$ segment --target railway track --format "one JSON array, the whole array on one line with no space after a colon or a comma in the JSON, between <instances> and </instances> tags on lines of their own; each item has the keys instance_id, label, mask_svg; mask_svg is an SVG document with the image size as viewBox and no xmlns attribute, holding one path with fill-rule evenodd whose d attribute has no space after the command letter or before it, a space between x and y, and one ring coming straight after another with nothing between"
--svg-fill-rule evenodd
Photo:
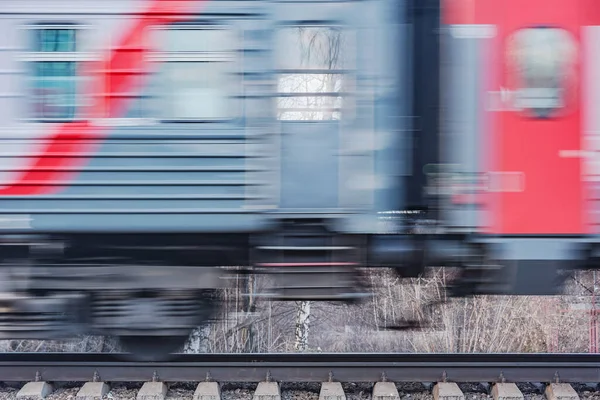
<instances>
[{"instance_id":1,"label":"railway track","mask_svg":"<svg viewBox=\"0 0 600 400\"><path fill-rule=\"evenodd\" d=\"M277 383L294 382L318 382L341 387L340 382L365 383L383 382L388 383L417 382L445 387L456 382L515 383L525 382L558 383L565 387L564 383L600 383L600 355L590 354L363 354L359 353L327 354L221 354L175 355L170 361L156 362L127 361L122 354L6 353L0 355L0 382L30 382L21 390L37 388L30 396L39 397L49 393L52 382L94 382L98 388L105 382L148 382L140 390L146 387L158 392L144 398L165 398L167 383L184 382L202 382L199 387L210 383L243 382L259 383L257 391L265 381L277 393ZM342 400L338 395L321 400ZM273 395L263 395L272 400L279 400ZM454 395L447 398L456 400ZM203 400L206 396L197 398Z\"/></svg>"},{"instance_id":2,"label":"railway track","mask_svg":"<svg viewBox=\"0 0 600 400\"><path fill-rule=\"evenodd\" d=\"M127 361L122 354L42 353L0 353L0 381L22 381L33 380L38 373L44 380L67 381L91 379L95 373L107 381L145 381L156 375L164 382L199 381L209 379L222 382L260 382L270 375L271 380L281 382L322 382L330 379L345 382L378 382L385 376L387 380L397 382L435 382L443 380L462 382L497 382L503 378L509 382L548 382L558 380L565 382L600 382L600 354L401 354L343 353L291 354L216 354L176 355L171 360L162 362L145 362Z\"/></svg>"}]
</instances>

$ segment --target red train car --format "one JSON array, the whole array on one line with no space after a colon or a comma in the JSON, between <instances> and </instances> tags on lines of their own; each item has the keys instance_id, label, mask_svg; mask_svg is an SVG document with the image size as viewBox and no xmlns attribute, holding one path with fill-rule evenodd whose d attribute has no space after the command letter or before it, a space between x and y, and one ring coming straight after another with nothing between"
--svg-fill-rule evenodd
<instances>
[{"instance_id":1,"label":"red train car","mask_svg":"<svg viewBox=\"0 0 600 400\"><path fill-rule=\"evenodd\" d=\"M597 2L585 0L529 0L525 2L517 0L448 0L443 3L443 22L441 75L443 84L441 165L436 169L444 171L447 184L441 200L443 218L448 222L450 231L466 236L475 248L472 272L464 271L477 277L467 279L474 293L544 294L554 292L560 270L591 266L597 241L594 158L599 119L596 115L600 86L595 82L600 71L596 66L599 60L600 8ZM494 284L487 284L491 275L495 276Z\"/></svg>"}]
</instances>

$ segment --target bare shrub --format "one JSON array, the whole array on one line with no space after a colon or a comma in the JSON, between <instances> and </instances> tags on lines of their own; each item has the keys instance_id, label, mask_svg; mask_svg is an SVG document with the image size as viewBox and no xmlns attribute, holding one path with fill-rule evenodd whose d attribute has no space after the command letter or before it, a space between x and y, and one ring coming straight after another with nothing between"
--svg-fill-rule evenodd
<instances>
[{"instance_id":1,"label":"bare shrub","mask_svg":"<svg viewBox=\"0 0 600 400\"><path fill-rule=\"evenodd\" d=\"M0 341L0 352L62 352L85 353L99 352L106 353L118 352L120 349L116 338L97 336L84 336L70 340L4 340Z\"/></svg>"},{"instance_id":2,"label":"bare shrub","mask_svg":"<svg viewBox=\"0 0 600 400\"><path fill-rule=\"evenodd\" d=\"M357 305L347 305L331 302L310 302L310 308L303 302L283 302L264 300L256 294L264 292L269 278L261 276L249 279L242 276L234 277L232 287L221 292L219 301L222 305L221 313L215 322L199 328L190 337L184 351L193 353L285 352L301 351L308 352L517 352L588 352L590 347L590 323L596 322L589 316L597 295L596 272L588 271L575 273L567 279L563 294L559 296L482 296L448 300L443 289L453 277L452 269L433 269L422 278L401 280L388 269L366 269L363 277L374 293L373 297ZM120 350L117 339L91 336L65 341L34 341L26 340L0 341L0 352L112 352ZM403 318L415 319L432 326L421 331L403 332L386 332L382 327ZM427 312L422 306L439 299L449 301ZM297 329L301 318L309 330Z\"/></svg>"}]
</instances>

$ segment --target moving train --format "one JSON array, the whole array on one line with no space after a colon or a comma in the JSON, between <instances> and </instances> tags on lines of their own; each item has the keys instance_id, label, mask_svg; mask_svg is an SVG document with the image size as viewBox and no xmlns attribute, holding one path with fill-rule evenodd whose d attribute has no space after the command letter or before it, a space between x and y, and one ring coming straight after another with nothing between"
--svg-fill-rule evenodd
<instances>
[{"instance_id":1,"label":"moving train","mask_svg":"<svg viewBox=\"0 0 600 400\"><path fill-rule=\"evenodd\" d=\"M357 271L365 267L391 268L402 277L419 276L428 266L457 266L461 272L450 288L454 296L486 294L555 294L566 271L596 267L600 257L596 203L600 122L595 109L600 103L600 80L595 79L600 61L600 8L591 0L528 0L525 8L520 0L329 0L7 0L0 7L0 339L48 339L83 334L117 335L124 347L136 355L166 354L181 346L193 329L213 319L219 310L218 293L231 273L270 274L273 284L261 295L270 299L358 301L369 294Z\"/></svg>"}]
</instances>

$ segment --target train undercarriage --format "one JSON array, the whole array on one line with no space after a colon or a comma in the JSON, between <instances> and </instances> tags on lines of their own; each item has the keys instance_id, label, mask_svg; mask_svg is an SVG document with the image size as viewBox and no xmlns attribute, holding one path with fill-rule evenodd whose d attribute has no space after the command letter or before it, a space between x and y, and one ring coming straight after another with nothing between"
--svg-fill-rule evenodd
<instances>
[{"instance_id":1,"label":"train undercarriage","mask_svg":"<svg viewBox=\"0 0 600 400\"><path fill-rule=\"evenodd\" d=\"M321 300L354 303L373 296L372 291L361 274L365 267L391 268L402 278L417 277L428 267L444 266L457 267L460 273L446 289L451 298L487 294L547 295L559 293L562 281L572 270L597 267L597 247L582 238L500 238L439 235L435 233L398 232L384 235L347 235L332 231L326 221L315 219L283 221L278 230L258 235L216 236L171 235L75 236L71 237L17 236L2 236L2 268L0 278L0 339L60 339L86 334L116 336L124 349L138 359L159 359L181 350L192 330L218 318L222 303L219 290L229 287L237 274L255 274L269 277L269 287L254 296L276 300ZM400 321L390 329L410 329L416 326L410 321Z\"/></svg>"}]
</instances>

